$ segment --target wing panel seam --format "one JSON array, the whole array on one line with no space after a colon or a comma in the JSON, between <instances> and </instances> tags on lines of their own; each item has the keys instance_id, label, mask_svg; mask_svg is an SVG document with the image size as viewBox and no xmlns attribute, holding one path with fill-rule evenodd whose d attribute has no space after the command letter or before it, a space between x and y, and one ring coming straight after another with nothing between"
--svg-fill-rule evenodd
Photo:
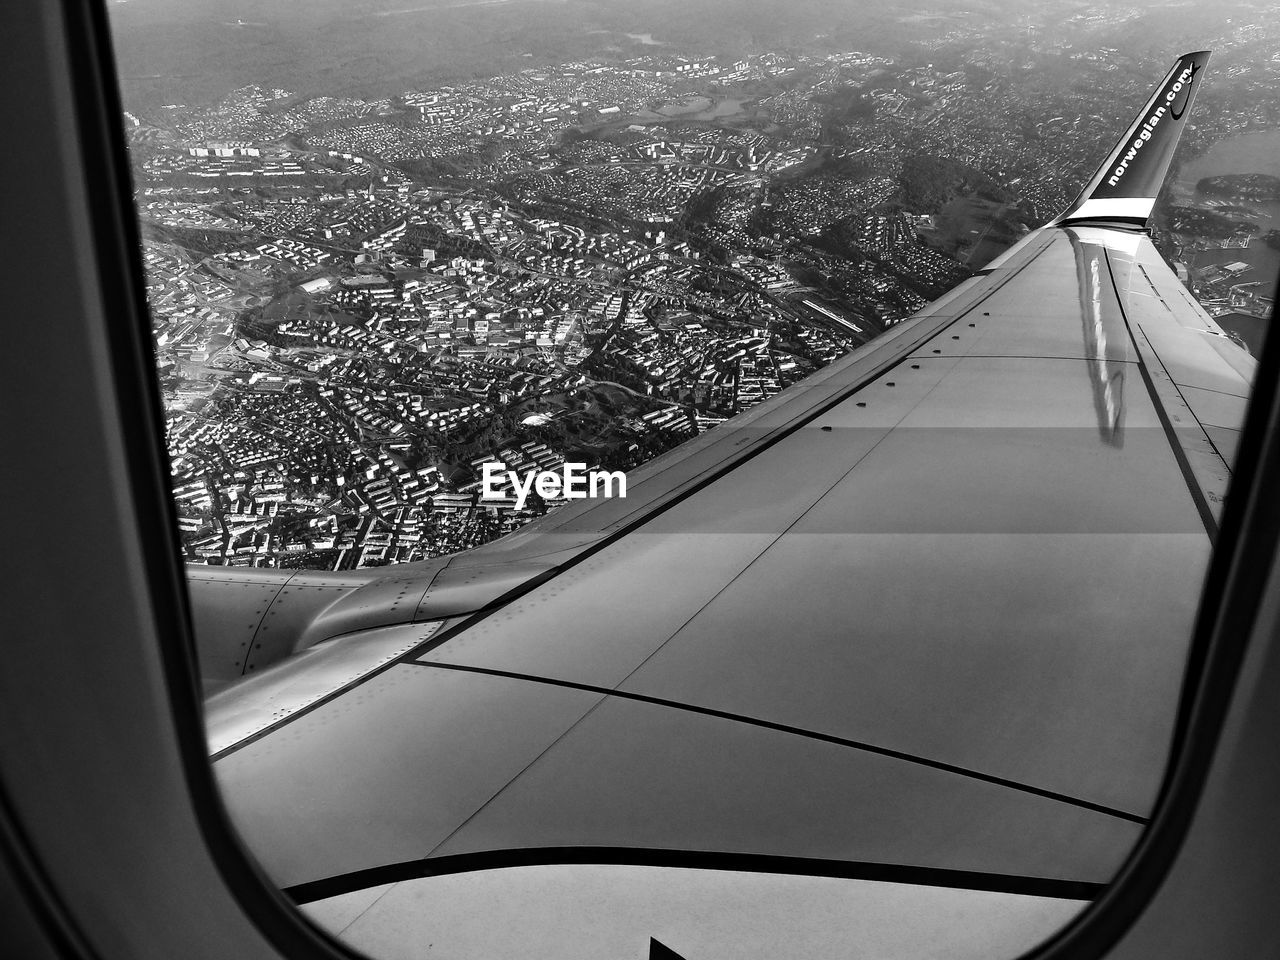
<instances>
[{"instance_id":1,"label":"wing panel seam","mask_svg":"<svg viewBox=\"0 0 1280 960\"><path fill-rule=\"evenodd\" d=\"M1147 824L1147 818L1116 808L975 770L869 743L772 721L663 698L568 680L535 676L492 668L429 661L409 660L402 665L474 673L573 689L655 705L736 722L828 743L933 769L1063 803L1139 824ZM587 717L586 713L574 726Z\"/></svg>"},{"instance_id":2,"label":"wing panel seam","mask_svg":"<svg viewBox=\"0 0 1280 960\"><path fill-rule=\"evenodd\" d=\"M377 866L293 885L283 891L298 906L377 886L483 870L550 865L619 865L731 871L844 879L973 890L1070 900L1094 900L1106 885L1090 881L1037 877L906 864L784 856L765 854L675 849L589 846L504 849L426 858Z\"/></svg>"}]
</instances>

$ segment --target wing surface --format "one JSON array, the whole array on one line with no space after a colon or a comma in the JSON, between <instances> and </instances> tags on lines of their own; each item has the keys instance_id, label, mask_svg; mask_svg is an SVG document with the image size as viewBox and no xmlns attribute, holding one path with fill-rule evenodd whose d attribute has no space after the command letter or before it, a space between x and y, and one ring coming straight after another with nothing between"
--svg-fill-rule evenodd
<instances>
[{"instance_id":1,"label":"wing surface","mask_svg":"<svg viewBox=\"0 0 1280 960\"><path fill-rule=\"evenodd\" d=\"M208 714L216 771L234 820L275 881L313 899L393 881L509 862L693 863L699 855L736 858L742 869L869 877L889 867L921 872L910 882L1027 892L1033 883L1064 884L1047 895L1081 897L1114 875L1152 810L1165 765L1189 637L1252 375L1252 362L1189 297L1143 232L1096 219L1045 226L946 297L821 373L633 474L627 499L580 501L496 544L435 565L424 579L397 573L396 592L413 594L412 614L309 644L306 650L212 697ZM341 595L350 605L375 582Z\"/></svg>"}]
</instances>

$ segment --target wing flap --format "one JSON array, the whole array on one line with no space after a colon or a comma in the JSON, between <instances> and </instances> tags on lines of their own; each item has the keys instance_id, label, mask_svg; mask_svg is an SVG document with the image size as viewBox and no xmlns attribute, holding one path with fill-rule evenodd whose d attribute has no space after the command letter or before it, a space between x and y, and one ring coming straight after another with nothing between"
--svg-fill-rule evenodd
<instances>
[{"instance_id":1,"label":"wing flap","mask_svg":"<svg viewBox=\"0 0 1280 960\"><path fill-rule=\"evenodd\" d=\"M334 700L292 724L286 747L269 739L253 742L217 764L231 814L275 882L289 886L413 859L540 847L588 846L642 850L704 850L772 857L879 862L1102 882L1117 867L1140 825L1097 811L943 770L794 733L628 698L529 680L406 664L380 675L366 687L361 710ZM380 737L369 741L367 722L377 720Z\"/></svg>"},{"instance_id":2,"label":"wing flap","mask_svg":"<svg viewBox=\"0 0 1280 960\"><path fill-rule=\"evenodd\" d=\"M440 856L496 849L577 845L753 853L766 856L902 863L1021 876L1069 877L1101 881L1112 874L1140 829L1138 824L983 781L793 733L619 697L610 696L435 851Z\"/></svg>"}]
</instances>

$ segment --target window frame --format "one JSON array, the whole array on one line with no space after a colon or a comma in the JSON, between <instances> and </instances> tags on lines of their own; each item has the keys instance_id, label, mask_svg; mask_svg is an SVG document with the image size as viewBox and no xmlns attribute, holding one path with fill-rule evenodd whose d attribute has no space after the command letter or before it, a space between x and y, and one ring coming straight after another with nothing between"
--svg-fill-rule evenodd
<instances>
[{"instance_id":1,"label":"window frame","mask_svg":"<svg viewBox=\"0 0 1280 960\"><path fill-rule=\"evenodd\" d=\"M248 925L236 936L259 937L262 957L352 960L360 955L312 925L258 867L228 820L206 752L196 658L163 437L164 413L157 379L118 84L105 5L99 0L10 0L12 63L66 96L54 114L18 117L29 125L31 146L56 145L66 165L52 163L35 189L65 193L87 214L65 246L90 251L94 262L82 265L92 281L76 292L90 308L58 335L95 365L98 381L67 385L95 414L79 425L55 421L73 439L78 429L95 430L122 460L103 469L104 496L121 502L119 520L131 520L143 562L138 568L104 573L147 599L151 620L123 641L147 647L159 670L132 680L166 703L169 730L153 729L154 740L134 745L179 779L204 848L175 851L180 856L208 857L239 915L219 911L220 923ZM1252 634L1256 633L1280 541L1280 503L1269 503L1265 491L1280 489L1280 346L1280 335L1267 340L1242 434L1235 472L1197 616L1167 773L1150 823L1114 880L1062 931L1024 955L1027 960L1095 960L1107 956L1142 916L1179 865L1178 857L1200 807ZM103 910L128 909L127 887L90 905L59 884L67 865L47 860L49 824L38 822L6 793L0 793L0 847L8 872L26 882L25 901L47 930L60 932L54 954L87 957L119 955L103 934ZM28 585L55 568L84 577L88 568L71 561L61 568L56 543L38 546ZM185 890L190 929L187 956L222 955L197 921L195 903ZM100 827L110 827L112 791L87 783L83 802L106 804L99 813ZM39 689L24 703L0 709L0 719L26 710L40 723ZM25 389L20 378L1 387L13 404ZM0 780L15 776L10 756L0 752ZM25 385L49 376L32 364ZM22 577L10 590L23 612ZM103 879L118 863L93 863ZM17 248L23 238L4 235L4 249ZM102 691L102 697L121 697L126 685ZM58 338L51 331L40 344L51 349ZM54 642L73 642L71 635L55 635ZM79 182L65 171L79 168Z\"/></svg>"}]
</instances>

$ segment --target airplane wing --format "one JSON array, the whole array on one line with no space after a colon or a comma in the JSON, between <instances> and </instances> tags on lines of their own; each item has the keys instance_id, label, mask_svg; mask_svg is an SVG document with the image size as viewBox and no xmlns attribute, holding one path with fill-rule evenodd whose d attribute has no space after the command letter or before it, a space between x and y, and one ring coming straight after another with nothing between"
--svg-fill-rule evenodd
<instances>
[{"instance_id":1,"label":"airplane wing","mask_svg":"<svg viewBox=\"0 0 1280 960\"><path fill-rule=\"evenodd\" d=\"M484 956L537 941L571 956L549 915L575 896L596 912L594 950L617 947L601 930L644 930L688 956L726 955L706 929L728 910L777 956L776 938L871 936L860 924L876 910L884 931L964 912L975 937L1047 935L1115 874L1151 814L1170 748L1189 638L1254 367L1183 288L1143 231L1209 55L1181 56L1097 175L1069 210L919 314L802 383L630 474L626 498L577 501L485 548L416 566L326 574L193 567L190 576L202 656L226 680L206 704L211 751L230 814L270 877L376 955L410 935L446 940L443 916ZM831 900L822 935L789 919ZM734 874L733 896L704 885L707 871ZM490 907L466 914L464 895ZM493 917L522 910L515 926Z\"/></svg>"}]
</instances>

